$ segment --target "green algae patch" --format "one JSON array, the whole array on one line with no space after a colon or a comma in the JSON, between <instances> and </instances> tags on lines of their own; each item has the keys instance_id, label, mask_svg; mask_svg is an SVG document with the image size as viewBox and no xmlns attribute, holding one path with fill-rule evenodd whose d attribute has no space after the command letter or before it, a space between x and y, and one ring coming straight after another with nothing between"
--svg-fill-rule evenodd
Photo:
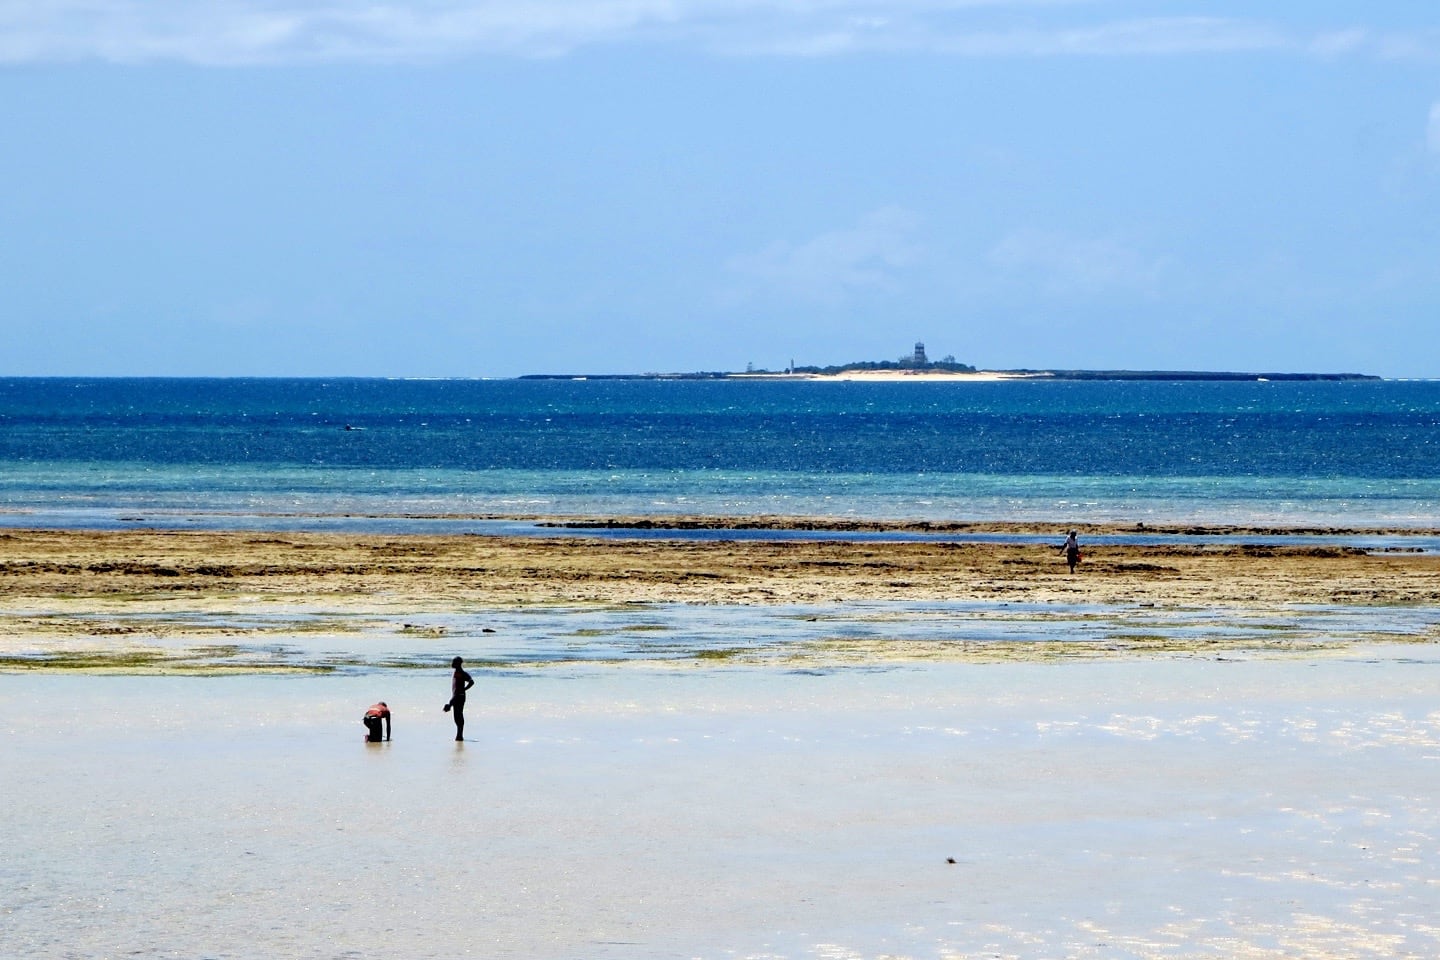
<instances>
[{"instance_id":1,"label":"green algae patch","mask_svg":"<svg viewBox=\"0 0 1440 960\"><path fill-rule=\"evenodd\" d=\"M621 624L609 627L589 627L581 628L568 632L565 636L577 638L595 638L621 636L631 633L649 633L670 632L673 628L664 624L643 623L641 624Z\"/></svg>"},{"instance_id":2,"label":"green algae patch","mask_svg":"<svg viewBox=\"0 0 1440 960\"><path fill-rule=\"evenodd\" d=\"M441 625L432 626L404 623L397 632L404 635L433 639L439 639L447 637L449 633L448 627Z\"/></svg>"},{"instance_id":3,"label":"green algae patch","mask_svg":"<svg viewBox=\"0 0 1440 960\"><path fill-rule=\"evenodd\" d=\"M449 664L448 660L442 662L429 658L384 657L377 659L347 658L328 658L323 662L338 667L347 667L373 669L414 670L425 670L448 669ZM512 666L507 662L470 658L465 658L465 666L470 669L491 669Z\"/></svg>"},{"instance_id":4,"label":"green algae patch","mask_svg":"<svg viewBox=\"0 0 1440 960\"><path fill-rule=\"evenodd\" d=\"M269 637L299 635L352 635L366 632L385 622L379 619L333 616L258 617L241 613L213 612L191 614L173 613L76 615L68 613L46 612L12 615L4 618L3 623L10 632L43 637L96 638L134 637L147 638Z\"/></svg>"},{"instance_id":5,"label":"green algae patch","mask_svg":"<svg viewBox=\"0 0 1440 960\"><path fill-rule=\"evenodd\" d=\"M1340 655L1370 642L1423 645L1437 642L1426 635L1382 634L1348 635L1342 638L1298 631L1290 635L1177 637L1160 634L1116 635L1102 638L1070 640L1033 639L983 640L868 638L825 638L776 649L776 661L793 666L834 667L934 662L991 663L1022 662L1040 663L1117 658L1186 657L1211 658L1228 654L1241 656Z\"/></svg>"},{"instance_id":6,"label":"green algae patch","mask_svg":"<svg viewBox=\"0 0 1440 960\"><path fill-rule=\"evenodd\" d=\"M372 619L360 619L342 616L338 617L320 619L298 618L252 628L253 632L276 634L355 634L363 632L384 621Z\"/></svg>"},{"instance_id":7,"label":"green algae patch","mask_svg":"<svg viewBox=\"0 0 1440 960\"><path fill-rule=\"evenodd\" d=\"M752 652L748 648L734 647L703 649L692 653L694 659L707 662L724 662L743 657Z\"/></svg>"},{"instance_id":8,"label":"green algae patch","mask_svg":"<svg viewBox=\"0 0 1440 960\"><path fill-rule=\"evenodd\" d=\"M333 672L333 667L308 663L258 662L242 658L239 647L210 647L184 651L152 649L58 651L35 654L0 655L0 673L34 672L51 673L79 672L142 675L213 675L266 673L317 674Z\"/></svg>"}]
</instances>

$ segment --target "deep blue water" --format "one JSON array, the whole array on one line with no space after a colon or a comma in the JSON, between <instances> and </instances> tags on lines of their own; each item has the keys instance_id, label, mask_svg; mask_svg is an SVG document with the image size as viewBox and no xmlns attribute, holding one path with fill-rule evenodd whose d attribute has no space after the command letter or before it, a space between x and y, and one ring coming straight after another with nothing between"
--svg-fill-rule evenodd
<instances>
[{"instance_id":1,"label":"deep blue water","mask_svg":"<svg viewBox=\"0 0 1440 960\"><path fill-rule=\"evenodd\" d=\"M1044 517L1425 524L1440 522L1440 382L1073 382L903 383L196 379L0 379L0 507L52 515L129 509L186 511L496 513L804 513L975 519Z\"/></svg>"}]
</instances>

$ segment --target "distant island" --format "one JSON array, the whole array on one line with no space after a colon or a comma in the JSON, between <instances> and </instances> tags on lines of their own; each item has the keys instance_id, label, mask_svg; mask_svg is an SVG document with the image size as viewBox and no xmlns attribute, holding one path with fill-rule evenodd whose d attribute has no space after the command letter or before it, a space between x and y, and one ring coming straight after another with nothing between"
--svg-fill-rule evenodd
<instances>
[{"instance_id":1,"label":"distant island","mask_svg":"<svg viewBox=\"0 0 1440 960\"><path fill-rule=\"evenodd\" d=\"M1002 370L978 370L971 372L951 372L942 370L872 369L847 366L814 370L802 368L787 372L748 371L744 372L702 371L681 373L597 374L526 374L517 378L525 380L724 380L815 381L828 380L873 381L998 381L1021 380L1100 381L1376 381L1385 379L1375 375L1348 373L1132 370L1042 370L1038 369Z\"/></svg>"},{"instance_id":2,"label":"distant island","mask_svg":"<svg viewBox=\"0 0 1440 960\"><path fill-rule=\"evenodd\" d=\"M749 367L744 371L704 371L684 373L595 374L587 373L522 375L519 380L747 380L956 381L1051 380L1084 381L1369 381L1383 379L1377 376L1357 373L1325 373L1141 370L1025 369L983 370L948 356L938 361L928 360L923 343L916 342L913 353L894 361L864 361L822 367L792 364L780 372Z\"/></svg>"}]
</instances>

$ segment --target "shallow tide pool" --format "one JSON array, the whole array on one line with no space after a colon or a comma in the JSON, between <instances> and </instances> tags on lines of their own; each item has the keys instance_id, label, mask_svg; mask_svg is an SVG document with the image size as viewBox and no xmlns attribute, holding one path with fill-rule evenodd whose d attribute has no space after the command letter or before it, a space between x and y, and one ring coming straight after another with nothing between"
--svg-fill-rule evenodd
<instances>
[{"instance_id":1,"label":"shallow tide pool","mask_svg":"<svg viewBox=\"0 0 1440 960\"><path fill-rule=\"evenodd\" d=\"M538 671L566 671L601 664L647 669L874 670L918 663L1109 658L1120 656L1222 657L1342 655L1353 645L1380 641L1415 644L1415 656L1430 656L1440 635L1440 610L1423 607L1367 607L1304 605L1248 609L967 602L861 602L815 605L624 604L611 606L537 606L419 611L376 598L363 609L287 604L251 599L136 603L50 600L42 607L13 606L5 612L6 635L0 635L0 671L82 670L139 673L367 672L435 668L459 654L476 670L510 674Z\"/></svg>"},{"instance_id":2,"label":"shallow tide pool","mask_svg":"<svg viewBox=\"0 0 1440 960\"><path fill-rule=\"evenodd\" d=\"M0 878L0 955L35 957L916 957L1410 957L1440 954L1440 659L1430 646L1357 644L1330 655L894 663L889 669L676 668L659 662L477 671L465 744L452 742L442 666L305 675L125 676L68 673L0 675L0 771L7 786ZM395 709L395 740L364 744L359 714L381 698Z\"/></svg>"}]
</instances>

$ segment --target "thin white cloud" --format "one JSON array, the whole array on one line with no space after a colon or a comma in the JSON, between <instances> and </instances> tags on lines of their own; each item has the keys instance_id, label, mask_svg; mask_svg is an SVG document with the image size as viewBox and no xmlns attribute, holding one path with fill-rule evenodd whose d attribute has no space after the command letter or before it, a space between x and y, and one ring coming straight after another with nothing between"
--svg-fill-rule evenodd
<instances>
[{"instance_id":1,"label":"thin white cloud","mask_svg":"<svg viewBox=\"0 0 1440 960\"><path fill-rule=\"evenodd\" d=\"M751 295L779 294L804 300L832 304L843 302L860 293L894 288L904 270L919 260L922 250L915 236L921 221L915 213L896 207L885 207L866 215L853 227L826 232L802 243L775 242L757 253L732 258L729 269L746 281Z\"/></svg>"},{"instance_id":2,"label":"thin white cloud","mask_svg":"<svg viewBox=\"0 0 1440 960\"><path fill-rule=\"evenodd\" d=\"M1362 52L1371 42L1370 36L1364 29L1351 29L1327 32L1314 36L1310 43L1310 52L1324 58L1336 58Z\"/></svg>"},{"instance_id":3,"label":"thin white cloud","mask_svg":"<svg viewBox=\"0 0 1440 960\"><path fill-rule=\"evenodd\" d=\"M927 23L887 21L883 23L853 22L824 33L772 38L737 52L820 56L854 51L927 52L975 58L1078 56L1141 56L1226 53L1284 49L1294 44L1285 33L1269 25L1213 18L1185 17L1114 22L1080 27L1043 29L1033 27L966 31L938 29Z\"/></svg>"},{"instance_id":4,"label":"thin white cloud","mask_svg":"<svg viewBox=\"0 0 1440 960\"><path fill-rule=\"evenodd\" d=\"M1062 232L1027 228L1014 230L1001 239L989 252L988 263L1004 276L1050 294L1063 295L1095 295L1105 293L1144 293L1157 288L1163 268L1163 262L1115 239L1078 237Z\"/></svg>"},{"instance_id":5,"label":"thin white cloud","mask_svg":"<svg viewBox=\"0 0 1440 960\"><path fill-rule=\"evenodd\" d=\"M0 0L0 63L94 60L116 62L172 61L221 65L308 62L379 62L447 59L477 55L556 56L587 46L622 43L664 43L729 54L831 56L857 52L927 52L969 57L1193 55L1271 50L1318 56L1366 55L1388 59L1440 58L1440 32L1387 33L1356 27L1319 33L1285 23L1209 16L1113 17L1116 6L1144 9L1144 0L1123 4L1093 0L368 0Z\"/></svg>"}]
</instances>

